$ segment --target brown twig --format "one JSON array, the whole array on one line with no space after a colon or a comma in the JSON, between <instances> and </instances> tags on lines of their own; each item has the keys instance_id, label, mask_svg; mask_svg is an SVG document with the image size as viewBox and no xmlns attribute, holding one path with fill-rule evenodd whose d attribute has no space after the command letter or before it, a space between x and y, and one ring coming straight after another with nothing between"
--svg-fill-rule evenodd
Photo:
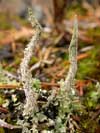
<instances>
[{"instance_id":1,"label":"brown twig","mask_svg":"<svg viewBox=\"0 0 100 133\"><path fill-rule=\"evenodd\" d=\"M2 84L1 86L0 84L0 89L18 89L18 91L21 86L19 85L5 84Z\"/></svg>"}]
</instances>

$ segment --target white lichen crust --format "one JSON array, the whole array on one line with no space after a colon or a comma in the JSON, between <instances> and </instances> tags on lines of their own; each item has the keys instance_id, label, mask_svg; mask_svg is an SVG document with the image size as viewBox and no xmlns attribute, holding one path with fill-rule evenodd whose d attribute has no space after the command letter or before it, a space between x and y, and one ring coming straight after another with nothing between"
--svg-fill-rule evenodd
<instances>
[{"instance_id":1,"label":"white lichen crust","mask_svg":"<svg viewBox=\"0 0 100 133\"><path fill-rule=\"evenodd\" d=\"M32 11L31 10L31 9L28 10L29 14L29 20L31 24L34 29L34 34L32 38L28 44L24 51L24 58L23 58L21 63L20 66L20 79L23 85L23 87L25 94L26 98L26 102L24 110L24 115L27 115L33 112L38 110L37 103L37 95L34 90L33 88L32 90L32 75L29 70L29 63L32 57L34 48L36 47L34 46L38 43L39 37L40 39L41 29L42 29L40 25L33 15Z\"/></svg>"}]
</instances>

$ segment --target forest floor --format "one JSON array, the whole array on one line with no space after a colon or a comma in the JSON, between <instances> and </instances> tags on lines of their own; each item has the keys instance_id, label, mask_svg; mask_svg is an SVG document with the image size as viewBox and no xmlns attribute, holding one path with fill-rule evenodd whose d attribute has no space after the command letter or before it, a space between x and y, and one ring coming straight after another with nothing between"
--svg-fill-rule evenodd
<instances>
[{"instance_id":1,"label":"forest floor","mask_svg":"<svg viewBox=\"0 0 100 133\"><path fill-rule=\"evenodd\" d=\"M82 116L75 115L73 118L76 123L75 128L83 133L100 133L100 43L100 21L99 8L95 10L89 8L85 10L80 7L75 7L73 12L73 8L68 10L67 15L66 15L62 25L60 25L60 28L64 26L64 30L58 31L54 28L47 27L43 27L43 33L40 41L35 48L34 55L31 60L30 64L30 68L33 77L40 80L40 84L41 88L45 91L45 90L49 93L50 90L59 88L59 81L65 78L70 64L68 60L68 49L72 35L74 11L76 11L78 15L79 27L78 53L77 59L78 61L78 69L76 78L75 82L75 86L77 93L81 100L84 107L84 110ZM20 112L18 110L19 104L24 102L25 97L24 93L22 89L22 85L20 84L17 71L18 71L21 61L23 57L23 51L33 34L33 28L29 25L27 20L24 20L16 16L7 16L7 14L0 13L0 118L11 124L0 129L0 133L13 132L18 132L20 133L19 129L14 128L12 131L11 129L16 122L18 116ZM52 119L54 119L55 114L48 114L47 110L47 115Z\"/></svg>"}]
</instances>

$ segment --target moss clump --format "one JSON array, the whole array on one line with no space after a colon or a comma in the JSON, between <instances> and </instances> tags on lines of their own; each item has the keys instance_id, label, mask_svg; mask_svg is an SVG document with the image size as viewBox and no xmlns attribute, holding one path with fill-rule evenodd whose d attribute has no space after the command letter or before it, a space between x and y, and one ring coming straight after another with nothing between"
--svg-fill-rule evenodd
<instances>
[{"instance_id":1,"label":"moss clump","mask_svg":"<svg viewBox=\"0 0 100 133\"><path fill-rule=\"evenodd\" d=\"M97 71L96 67L95 67L97 63L97 62L92 59L86 58L88 59L85 59L79 63L79 69L77 75L77 76L79 79L83 79L87 77L88 76L90 76L90 78L93 74L94 73Z\"/></svg>"},{"instance_id":2,"label":"moss clump","mask_svg":"<svg viewBox=\"0 0 100 133\"><path fill-rule=\"evenodd\" d=\"M91 111L91 110L95 110L97 106L100 106L99 102L100 100L100 94L99 96L100 92L100 88L96 87L98 86L98 83L100 87L100 84L98 82L96 86L92 83L93 84L90 84L86 91L86 93L85 93L83 102L87 109Z\"/></svg>"},{"instance_id":3,"label":"moss clump","mask_svg":"<svg viewBox=\"0 0 100 133\"><path fill-rule=\"evenodd\" d=\"M100 57L99 52L100 54L100 46L98 45L96 45L95 48L90 51L89 52L89 57L85 59L83 59L83 60L79 62L79 67L77 75L77 78L82 79L87 78L85 77L90 77L96 79L100 81L100 70L99 72L100 62L99 64Z\"/></svg>"},{"instance_id":4,"label":"moss clump","mask_svg":"<svg viewBox=\"0 0 100 133\"><path fill-rule=\"evenodd\" d=\"M93 133L95 133L98 126L97 122L93 120L89 119L81 121L82 125L81 123L83 130L82 132Z\"/></svg>"}]
</instances>

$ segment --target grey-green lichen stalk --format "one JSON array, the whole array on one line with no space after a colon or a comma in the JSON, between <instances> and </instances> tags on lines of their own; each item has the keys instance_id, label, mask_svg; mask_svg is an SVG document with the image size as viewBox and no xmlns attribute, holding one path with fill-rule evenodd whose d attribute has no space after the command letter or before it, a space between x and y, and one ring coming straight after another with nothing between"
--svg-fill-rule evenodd
<instances>
[{"instance_id":1,"label":"grey-green lichen stalk","mask_svg":"<svg viewBox=\"0 0 100 133\"><path fill-rule=\"evenodd\" d=\"M73 33L69 48L69 57L70 67L68 73L64 82L63 86L61 86L61 88L64 87L64 89L67 89L65 90L70 91L73 86L73 83L76 75L77 69L77 52L78 38L78 25L77 16L75 16L74 25Z\"/></svg>"},{"instance_id":2,"label":"grey-green lichen stalk","mask_svg":"<svg viewBox=\"0 0 100 133\"><path fill-rule=\"evenodd\" d=\"M37 103L37 95L34 90L33 88L32 90L32 75L29 70L29 63L32 57L34 48L35 48L36 43L37 44L40 37L41 32L42 30L40 29L42 29L40 25L36 19L35 18L31 10L32 9L28 9L29 16L29 20L34 30L34 34L32 38L28 44L24 51L24 58L23 58L21 63L20 66L20 77L21 75L20 79L23 85L23 88L25 93L26 99L26 103L24 109L24 115L27 115L33 112L38 110Z\"/></svg>"},{"instance_id":3,"label":"grey-green lichen stalk","mask_svg":"<svg viewBox=\"0 0 100 133\"><path fill-rule=\"evenodd\" d=\"M67 75L65 79L65 81L60 80L60 88L59 92L57 96L57 100L59 104L58 111L58 116L56 117L56 121L55 132L66 133L66 131L69 127L70 130L70 133L74 133L74 129L73 122L71 116L73 113L74 112L80 108L80 105L81 104L77 103L79 99L78 95L77 97L76 95L74 85L74 80L76 75L77 69L77 49L78 33L78 24L77 19L75 16L74 27L73 33L71 41L69 48L69 55L70 67ZM79 106L77 106L78 104ZM68 125L70 126L67 126Z\"/></svg>"}]
</instances>

